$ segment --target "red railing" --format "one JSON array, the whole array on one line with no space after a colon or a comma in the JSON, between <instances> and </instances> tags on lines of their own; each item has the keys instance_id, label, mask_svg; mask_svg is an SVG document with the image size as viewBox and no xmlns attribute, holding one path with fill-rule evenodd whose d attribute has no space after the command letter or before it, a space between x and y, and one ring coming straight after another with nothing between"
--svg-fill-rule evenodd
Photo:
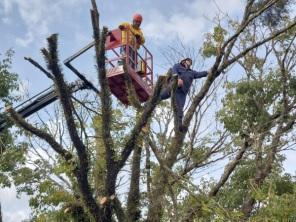
<instances>
[{"instance_id":1,"label":"red railing","mask_svg":"<svg viewBox=\"0 0 296 222\"><path fill-rule=\"evenodd\" d=\"M107 68L115 67L121 65L123 60L124 60L130 70L132 70L140 75L142 79L147 85L151 90L153 87L153 57L150 51L143 45L137 51L136 42L136 37L132 34L130 30L124 30L116 29L111 31L106 40L106 46L105 44L106 52L106 64Z\"/></svg>"}]
</instances>

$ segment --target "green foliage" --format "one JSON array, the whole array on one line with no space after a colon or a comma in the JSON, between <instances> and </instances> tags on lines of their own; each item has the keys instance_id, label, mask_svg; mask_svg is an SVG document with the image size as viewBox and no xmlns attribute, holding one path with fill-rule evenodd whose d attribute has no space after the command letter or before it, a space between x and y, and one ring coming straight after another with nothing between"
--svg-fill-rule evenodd
<instances>
[{"instance_id":1,"label":"green foliage","mask_svg":"<svg viewBox=\"0 0 296 222\"><path fill-rule=\"evenodd\" d=\"M42 213L37 216L34 216L31 221L38 222L90 222L90 220L85 218L83 214L83 213L79 212L74 216L70 216L69 213L65 213L65 211L63 210L53 210L46 213Z\"/></svg>"},{"instance_id":2,"label":"green foliage","mask_svg":"<svg viewBox=\"0 0 296 222\"><path fill-rule=\"evenodd\" d=\"M16 90L18 89L17 78L18 78L17 74L13 73L10 71L12 62L12 57L14 53L14 51L12 50L8 50L5 54L5 55L4 59L0 60L0 97L1 101L6 102L10 102L15 100L16 98L12 95L12 91Z\"/></svg>"},{"instance_id":3,"label":"green foliage","mask_svg":"<svg viewBox=\"0 0 296 222\"><path fill-rule=\"evenodd\" d=\"M32 207L41 209L41 211L46 211L46 207L44 206L59 206L59 204L69 202L74 200L73 196L68 192L60 187L54 182L49 180L44 180L46 181L41 182L38 187L38 195L30 199L30 206Z\"/></svg>"},{"instance_id":4,"label":"green foliage","mask_svg":"<svg viewBox=\"0 0 296 222\"><path fill-rule=\"evenodd\" d=\"M53 166L44 160L33 161L42 167L39 168L22 166L12 172L11 177L12 175L14 183L17 188L18 193L25 193L30 196L29 204L33 211L34 221L85 221L80 218L88 218L81 204L77 198L79 196L78 191L76 194L76 184L72 174L68 171L71 171L71 167L60 160ZM68 186L62 181L65 180L71 187ZM44 169L45 165L48 168Z\"/></svg>"},{"instance_id":5,"label":"green foliage","mask_svg":"<svg viewBox=\"0 0 296 222\"><path fill-rule=\"evenodd\" d=\"M264 221L267 217L271 221L283 221L284 218L287 221L294 221L296 218L296 214L295 210L296 206L296 185L295 178L292 178L290 174L285 174L282 176L278 176L274 175L268 179L266 184L261 190L262 195L265 198L261 202L261 206L256 213L251 219L251 221Z\"/></svg>"},{"instance_id":6,"label":"green foliage","mask_svg":"<svg viewBox=\"0 0 296 222\"><path fill-rule=\"evenodd\" d=\"M281 24L284 20L284 19L288 17L290 9L292 8L295 3L294 4L293 0L278 0L273 6L269 8L260 16L260 20L263 25L266 25L270 26L275 27ZM253 9L254 8L253 10L259 9L266 5L266 1L262 0L260 0L254 5Z\"/></svg>"},{"instance_id":7,"label":"green foliage","mask_svg":"<svg viewBox=\"0 0 296 222\"><path fill-rule=\"evenodd\" d=\"M222 44L225 40L225 36L227 35L227 31L220 25L218 25L214 27L213 33L207 33L205 40L203 44L202 51L202 55L206 58L213 57L211 56L216 56L217 52L217 48L221 47Z\"/></svg>"},{"instance_id":8,"label":"green foliage","mask_svg":"<svg viewBox=\"0 0 296 222\"><path fill-rule=\"evenodd\" d=\"M249 161L244 164L242 164L232 177L225 187L221 191L217 197L210 199L200 194L195 197L191 195L185 197L180 206L180 211L184 217L189 214L192 214L193 221L239 221L243 215L240 212L240 207L243 202L246 195L251 188L249 178L254 172L254 166ZM272 174L261 189L255 188L253 190L253 196L260 202L260 206L253 216L251 217L250 221L280 221L284 218L294 219L295 217L296 189L295 191L296 185L295 180L288 173L281 176L276 174ZM195 209L195 212L190 212L190 209ZM200 189L206 189L206 186Z\"/></svg>"},{"instance_id":9,"label":"green foliage","mask_svg":"<svg viewBox=\"0 0 296 222\"><path fill-rule=\"evenodd\" d=\"M15 143L16 133L12 134L6 129L0 133L0 187L11 186L11 179L8 175L9 172L14 170L17 165L18 164L24 161L23 155L26 153L26 149L23 144L19 144ZM4 104L11 103L17 100L17 97L12 93L18 89L17 76L15 73L11 72L12 59L13 55L13 50L9 50L4 54L4 58L0 60L0 104L3 108ZM4 109L1 108L0 119L5 119L6 117L4 113Z\"/></svg>"},{"instance_id":10,"label":"green foliage","mask_svg":"<svg viewBox=\"0 0 296 222\"><path fill-rule=\"evenodd\" d=\"M212 38L210 34L208 34L205 39L204 43L203 44L202 53L205 58L209 58L209 57L217 55L216 54L216 48L213 43L212 40Z\"/></svg>"},{"instance_id":11,"label":"green foliage","mask_svg":"<svg viewBox=\"0 0 296 222\"><path fill-rule=\"evenodd\" d=\"M14 91L18 89L17 74L11 72L12 58L13 54L13 50L9 50L4 54L4 58L0 60L0 105L2 108L5 104L9 104L17 100L17 98L13 93ZM7 148L7 147L11 145L13 141L13 137L7 130L3 130L0 135L0 156ZM5 110L1 108L0 117L0 119L5 119L6 117L4 111Z\"/></svg>"},{"instance_id":12,"label":"green foliage","mask_svg":"<svg viewBox=\"0 0 296 222\"><path fill-rule=\"evenodd\" d=\"M223 29L221 25L216 26L214 28L213 39L216 43L220 43L224 42L226 34L227 34L227 31L224 29Z\"/></svg>"},{"instance_id":13,"label":"green foliage","mask_svg":"<svg viewBox=\"0 0 296 222\"><path fill-rule=\"evenodd\" d=\"M279 196L283 195L284 194L291 194L296 193L295 186L295 179L294 177L294 181L290 174L285 174L281 177L277 177L274 182L275 184L275 194Z\"/></svg>"},{"instance_id":14,"label":"green foliage","mask_svg":"<svg viewBox=\"0 0 296 222\"><path fill-rule=\"evenodd\" d=\"M268 122L269 114L270 109L274 113L280 110L280 107L282 95L282 79L278 72L271 72L271 73L258 80L250 80L244 79L235 83L228 83L226 86L227 93L225 97L222 101L223 103L223 107L219 113L219 117L226 129L233 133L244 133L251 129L263 127L264 128ZM295 84L296 78L291 76L287 90L290 97L295 96Z\"/></svg>"},{"instance_id":15,"label":"green foliage","mask_svg":"<svg viewBox=\"0 0 296 222\"><path fill-rule=\"evenodd\" d=\"M262 69L265 62L264 59L260 58L256 56L251 53L249 53L245 55L244 59L244 63L246 70L249 70L247 71L251 72L255 69L258 70Z\"/></svg>"},{"instance_id":16,"label":"green foliage","mask_svg":"<svg viewBox=\"0 0 296 222\"><path fill-rule=\"evenodd\" d=\"M196 197L194 197L190 196L186 197L183 203L182 207L184 211L183 215L185 216L191 214L191 219L188 221L195 221L199 222L214 221L218 222L231 221L239 221L242 215L239 211L231 211L220 204L214 199L211 199L205 196L200 195ZM190 213L190 209L195 209L195 211Z\"/></svg>"},{"instance_id":17,"label":"green foliage","mask_svg":"<svg viewBox=\"0 0 296 222\"><path fill-rule=\"evenodd\" d=\"M254 161L248 160L244 160L236 169L236 170L227 184L223 187L218 195L218 199L217 200L220 204L226 208L235 210L239 210L239 206L241 206L250 189L250 178L254 175L255 171L255 168Z\"/></svg>"},{"instance_id":18,"label":"green foliage","mask_svg":"<svg viewBox=\"0 0 296 222\"><path fill-rule=\"evenodd\" d=\"M10 176L12 177L18 193L25 193L30 196L29 204L33 211L34 215L44 214L52 212L52 210L56 208L59 209L63 205L70 202L75 202L75 199L72 192L71 192L61 185L63 182L59 180L62 180L66 174L71 182L71 178L72 174L70 173L71 167L67 165L62 161L58 160L54 166L44 159L37 159L32 162L37 166L31 165L28 166L24 165L20 165L16 168L11 171ZM29 161L29 157L27 157L26 161Z\"/></svg>"},{"instance_id":19,"label":"green foliage","mask_svg":"<svg viewBox=\"0 0 296 222\"><path fill-rule=\"evenodd\" d=\"M36 221L89 221L89 218L85 212L79 199L80 195L77 187L77 183L73 174L73 167L56 155L52 155L50 160L41 156L39 156L33 160L28 155L25 161L29 162L33 162L34 166L20 166L11 173L15 184L19 193L27 193L30 197L29 204L33 211L33 214ZM101 116L95 116L91 125L95 131L95 139L89 144L88 151L90 155L91 167L89 177L90 183L93 187L95 197L99 199L99 196L104 194L105 184L104 186L106 168L105 163L105 152L101 136ZM126 119L122 110L115 109L112 115L115 117L111 126L113 130L114 136L116 138L115 143L118 144L116 152L121 150L120 147L123 142L128 124L132 124ZM68 182L63 182L61 179L62 178ZM46 126L43 130L47 130ZM47 147L43 147L43 149L47 149Z\"/></svg>"},{"instance_id":20,"label":"green foliage","mask_svg":"<svg viewBox=\"0 0 296 222\"><path fill-rule=\"evenodd\" d=\"M286 221L295 221L296 217L296 211L295 213L296 203L296 196L295 194L291 195L287 194L286 194L279 196L275 195L271 196L266 204L268 204L266 207L266 205L262 207L256 215L251 218L251 221L263 221L267 219L267 217L269 221L283 221L284 217Z\"/></svg>"},{"instance_id":21,"label":"green foliage","mask_svg":"<svg viewBox=\"0 0 296 222\"><path fill-rule=\"evenodd\" d=\"M4 151L0 156L0 186L3 187L10 187L11 185L11 172L13 172L20 166L25 163L25 157L24 157L27 152L27 149L26 144L21 144L13 146L11 143L13 142L11 140L8 144L7 142L5 153Z\"/></svg>"},{"instance_id":22,"label":"green foliage","mask_svg":"<svg viewBox=\"0 0 296 222\"><path fill-rule=\"evenodd\" d=\"M247 152L249 159L244 158L232 174L230 179L221 189L216 197L210 199L207 194L214 182L200 182L198 187L192 186L196 179L193 171L184 176L179 181L169 175L164 177L163 171L152 154L151 165L152 184L150 184L152 191L155 187L165 188L160 190L154 197L160 196L165 213L163 218L156 218L162 221L174 221L172 212L175 206L165 183L170 183L177 202L176 206L180 217L188 215L189 211L194 208L193 221L238 221L241 217L240 208L249 194L258 202L263 203L253 216L252 220L259 221L270 214L272 220L277 221L284 217L293 218L293 209L295 209L295 183L289 175L280 176L279 171L275 172L260 186L255 186L252 182L256 168L253 158L254 152L251 147ZM7 144L14 144L14 137L5 135L2 140L6 151L0 157L0 185L9 187L13 179L19 193L24 192L30 196L30 205L33 210L33 221L90 221L81 202L81 196L77 188L77 182L73 174L73 166L66 163L58 156L48 156L50 160L43 156L25 157L29 149L24 144L7 149ZM275 69L261 78L254 80L246 79L225 85L227 93L223 101L223 108L219 113L219 118L229 132L233 143L222 151L218 151L214 154L219 157L241 147L242 139L236 135L264 130L270 114L281 110L282 90L283 85L279 71ZM106 155L102 136L104 132L101 116L91 116L92 124L88 124L91 120L85 120L86 133L95 131L95 136L85 135L84 139L90 159L90 172L88 176L95 199L99 202L105 193L106 167ZM209 162L213 156L207 158L207 152L219 136L210 133L192 144L186 139L179 152L178 161L172 168L176 175L182 175L185 165L190 166L192 162ZM118 158L123 146L126 141L134 122L130 121L131 116L135 117L136 113L125 107L112 107L112 116L110 124L114 146L114 158ZM1 76L0 89L0 96L3 102L8 102L13 100L11 92L17 88L16 81L16 75L9 74L11 54L7 54L8 58L0 63ZM206 59L216 55L229 33L221 25L217 25L212 32L207 34L202 50L202 54ZM156 141L162 158L169 156L168 149L172 142L171 137L151 132L151 138ZM242 59L247 70L263 70L265 60L250 52ZM287 89L289 98L294 98L296 94L296 78L290 77ZM254 37L248 28L243 38L237 41L235 47L240 46L237 42L241 41L245 43L244 47L254 42ZM141 196L142 207L146 210L148 205L154 203L149 193ZM281 160L277 158L276 168L282 164ZM69 150L73 150L72 145L67 146L61 142ZM141 177L145 179L146 175L142 173ZM79 110L80 104L74 107ZM47 145L41 149L47 150ZM159 122L164 121L160 117ZM49 130L45 126L43 130ZM54 135L58 137L64 135Z\"/></svg>"},{"instance_id":23,"label":"green foliage","mask_svg":"<svg viewBox=\"0 0 296 222\"><path fill-rule=\"evenodd\" d=\"M252 217L251 221L263 221L270 216L273 219L268 221L281 221L282 218L287 218L295 216L294 208L295 210L296 187L295 178L288 174L280 175L280 171L274 171L264 182L261 187L254 186L252 180L255 170L254 160L243 161L243 162L237 169L228 182L220 192L216 198L217 203L227 209L234 212L239 211L242 204L246 197L250 195L248 191L252 190L251 195L259 202L259 206Z\"/></svg>"}]
</instances>

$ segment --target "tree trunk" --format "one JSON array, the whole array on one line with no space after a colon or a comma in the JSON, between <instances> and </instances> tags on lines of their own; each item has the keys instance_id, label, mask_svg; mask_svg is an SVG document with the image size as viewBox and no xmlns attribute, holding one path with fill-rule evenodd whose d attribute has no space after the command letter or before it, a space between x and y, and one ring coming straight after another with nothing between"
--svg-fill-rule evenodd
<instances>
[{"instance_id":1,"label":"tree trunk","mask_svg":"<svg viewBox=\"0 0 296 222\"><path fill-rule=\"evenodd\" d=\"M134 150L132 166L131 173L132 171L131 177L130 188L128 196L127 205L127 215L128 221L137 221L141 218L140 217L141 212L139 208L140 200L140 186L139 188L140 180L140 174L141 154L142 148L141 146L144 140L140 139L139 138L138 145Z\"/></svg>"},{"instance_id":2,"label":"tree trunk","mask_svg":"<svg viewBox=\"0 0 296 222\"><path fill-rule=\"evenodd\" d=\"M156 222L161 221L163 211L162 213L163 204L162 206L162 204L164 196L166 180L163 174L165 172L159 171L153 177L153 181L154 179L151 195L151 199L149 205L147 220L147 222Z\"/></svg>"}]
</instances>

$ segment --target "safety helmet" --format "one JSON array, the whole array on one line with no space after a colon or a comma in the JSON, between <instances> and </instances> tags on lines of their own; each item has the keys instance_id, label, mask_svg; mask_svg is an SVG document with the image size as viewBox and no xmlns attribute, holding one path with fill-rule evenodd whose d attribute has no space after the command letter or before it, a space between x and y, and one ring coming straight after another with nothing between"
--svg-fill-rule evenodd
<instances>
[{"instance_id":1,"label":"safety helmet","mask_svg":"<svg viewBox=\"0 0 296 222\"><path fill-rule=\"evenodd\" d=\"M133 20L138 22L142 22L143 19L141 14L136 13L135 15L134 13Z\"/></svg>"},{"instance_id":2,"label":"safety helmet","mask_svg":"<svg viewBox=\"0 0 296 222\"><path fill-rule=\"evenodd\" d=\"M192 59L188 57L183 59L180 61L181 64L185 62L186 61L190 61L192 65Z\"/></svg>"}]
</instances>

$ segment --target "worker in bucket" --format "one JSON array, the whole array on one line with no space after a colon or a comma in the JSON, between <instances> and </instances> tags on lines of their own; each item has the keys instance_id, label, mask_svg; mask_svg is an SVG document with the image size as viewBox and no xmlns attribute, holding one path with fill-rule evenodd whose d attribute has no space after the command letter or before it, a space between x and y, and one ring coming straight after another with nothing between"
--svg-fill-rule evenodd
<instances>
[{"instance_id":1,"label":"worker in bucket","mask_svg":"<svg viewBox=\"0 0 296 222\"><path fill-rule=\"evenodd\" d=\"M119 25L119 28L122 30L126 30L124 29L130 30L133 35L131 35L129 41L132 42L134 37L136 38L136 48L139 49L141 45L142 45L145 43L145 39L142 31L140 27L143 19L141 14L136 13L133 17L133 21L132 24L125 22Z\"/></svg>"},{"instance_id":2,"label":"worker in bucket","mask_svg":"<svg viewBox=\"0 0 296 222\"><path fill-rule=\"evenodd\" d=\"M138 50L142 44L143 45L145 43L145 39L142 31L140 27L142 23L143 19L142 15L137 13L133 15L133 20L132 24L125 22L119 25L119 29L123 30L127 30L131 32L128 40L131 45L135 45L136 50ZM135 69L136 67L136 53L134 49L130 47L129 47L128 51L130 55L132 61L130 61L130 65ZM124 45L121 49L121 54L124 55L126 54L126 48Z\"/></svg>"}]
</instances>

